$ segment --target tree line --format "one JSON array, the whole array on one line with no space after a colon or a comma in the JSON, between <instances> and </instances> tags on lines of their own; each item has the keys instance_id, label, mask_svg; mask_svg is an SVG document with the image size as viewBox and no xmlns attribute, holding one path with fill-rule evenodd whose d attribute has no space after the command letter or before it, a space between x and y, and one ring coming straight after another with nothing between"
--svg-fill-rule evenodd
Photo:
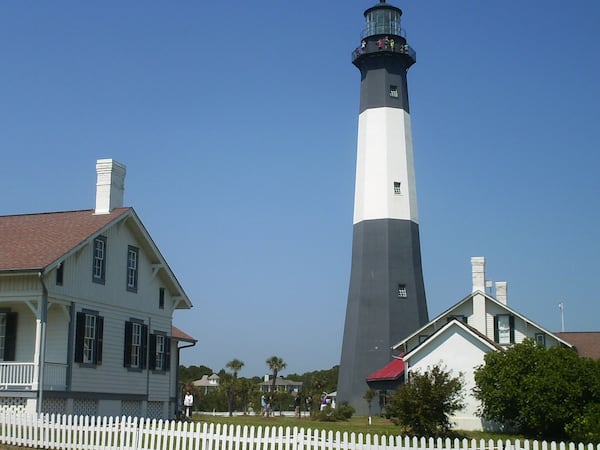
<instances>
[{"instance_id":1,"label":"tree line","mask_svg":"<svg viewBox=\"0 0 600 450\"><path fill-rule=\"evenodd\" d=\"M245 364L242 360L235 358L226 363L226 367L216 371L206 366L179 366L179 379L182 389L194 393L194 409L204 411L221 411L249 413L260 413L260 384L264 378L256 376L247 378L240 375ZM323 392L331 392L336 389L339 366L335 366L330 369L308 372L301 374L289 374L285 379L303 383L303 387L301 392L303 409L307 407L306 398L313 398L316 402ZM287 392L276 392L275 385L278 376L287 367L287 363L281 358L277 356L270 356L265 363L271 374L271 394L274 404L278 410L293 409L294 394ZM191 384L205 375L209 376L214 373L219 376L219 386L205 392Z\"/></svg>"}]
</instances>

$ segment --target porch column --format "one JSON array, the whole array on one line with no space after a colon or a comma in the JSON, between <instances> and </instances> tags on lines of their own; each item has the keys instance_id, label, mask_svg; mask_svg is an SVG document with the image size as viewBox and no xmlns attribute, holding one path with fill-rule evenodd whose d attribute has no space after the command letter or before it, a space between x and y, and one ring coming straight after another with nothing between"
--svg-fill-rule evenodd
<instances>
[{"instance_id":1,"label":"porch column","mask_svg":"<svg viewBox=\"0 0 600 450\"><path fill-rule=\"evenodd\" d=\"M35 341L33 363L34 361L34 367L32 385L32 390L40 390L40 368L41 352L42 330L42 322L39 316L39 305L36 320L36 326Z\"/></svg>"}]
</instances>

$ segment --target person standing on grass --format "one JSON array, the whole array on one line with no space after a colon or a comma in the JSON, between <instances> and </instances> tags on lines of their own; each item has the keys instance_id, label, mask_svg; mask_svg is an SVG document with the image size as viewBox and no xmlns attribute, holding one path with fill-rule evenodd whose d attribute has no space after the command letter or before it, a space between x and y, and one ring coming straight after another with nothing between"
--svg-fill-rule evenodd
<instances>
[{"instance_id":1,"label":"person standing on grass","mask_svg":"<svg viewBox=\"0 0 600 450\"><path fill-rule=\"evenodd\" d=\"M300 408L301 400L300 395L297 391L294 401L294 405L295 415L297 418L300 418Z\"/></svg>"},{"instance_id":2,"label":"person standing on grass","mask_svg":"<svg viewBox=\"0 0 600 450\"><path fill-rule=\"evenodd\" d=\"M190 418L192 413L193 399L194 401L193 396L190 392L191 391L187 391L185 396L184 399L184 404L186 417Z\"/></svg>"}]
</instances>

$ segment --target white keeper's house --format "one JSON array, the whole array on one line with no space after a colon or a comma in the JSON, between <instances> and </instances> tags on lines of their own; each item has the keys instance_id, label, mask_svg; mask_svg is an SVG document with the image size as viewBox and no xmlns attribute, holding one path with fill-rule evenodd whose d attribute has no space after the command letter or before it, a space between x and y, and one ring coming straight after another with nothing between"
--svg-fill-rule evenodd
<instances>
[{"instance_id":1,"label":"white keeper's house","mask_svg":"<svg viewBox=\"0 0 600 450\"><path fill-rule=\"evenodd\" d=\"M501 351L526 339L532 339L545 347L560 346L577 349L563 333L554 333L543 328L508 305L506 282L495 282L495 296L488 292L485 274L485 258L480 256L471 258L473 284L471 293L397 344L392 347L398 354L391 363L367 377L366 385L379 392L379 408L385 408L385 395L410 379L411 372L423 372L437 365L455 376L461 374L464 382L464 408L456 412L451 418L455 428L465 430L497 430L500 424L487 422L477 414L480 404L471 391L475 387L474 374L475 369L484 364L484 357L488 352ZM595 333L585 333L589 340L594 339Z\"/></svg>"},{"instance_id":2,"label":"white keeper's house","mask_svg":"<svg viewBox=\"0 0 600 450\"><path fill-rule=\"evenodd\" d=\"M192 308L190 300L133 208L123 206L125 166L111 159L97 160L96 209L0 216L0 412L40 412L85 415L116 416L120 415L169 418L175 414L178 401L177 372L180 348L196 344L195 339L171 325L174 310Z\"/></svg>"}]
</instances>

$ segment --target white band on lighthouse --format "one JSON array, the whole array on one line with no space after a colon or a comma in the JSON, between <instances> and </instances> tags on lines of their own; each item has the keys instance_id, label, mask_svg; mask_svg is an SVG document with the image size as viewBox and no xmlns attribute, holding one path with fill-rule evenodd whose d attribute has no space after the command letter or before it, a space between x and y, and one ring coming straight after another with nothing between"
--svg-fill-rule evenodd
<instances>
[{"instance_id":1,"label":"white band on lighthouse","mask_svg":"<svg viewBox=\"0 0 600 450\"><path fill-rule=\"evenodd\" d=\"M385 107L367 109L359 114L354 214L354 224L366 220L383 219L387 218L410 220L418 224L418 216L410 115L404 109Z\"/></svg>"}]
</instances>

